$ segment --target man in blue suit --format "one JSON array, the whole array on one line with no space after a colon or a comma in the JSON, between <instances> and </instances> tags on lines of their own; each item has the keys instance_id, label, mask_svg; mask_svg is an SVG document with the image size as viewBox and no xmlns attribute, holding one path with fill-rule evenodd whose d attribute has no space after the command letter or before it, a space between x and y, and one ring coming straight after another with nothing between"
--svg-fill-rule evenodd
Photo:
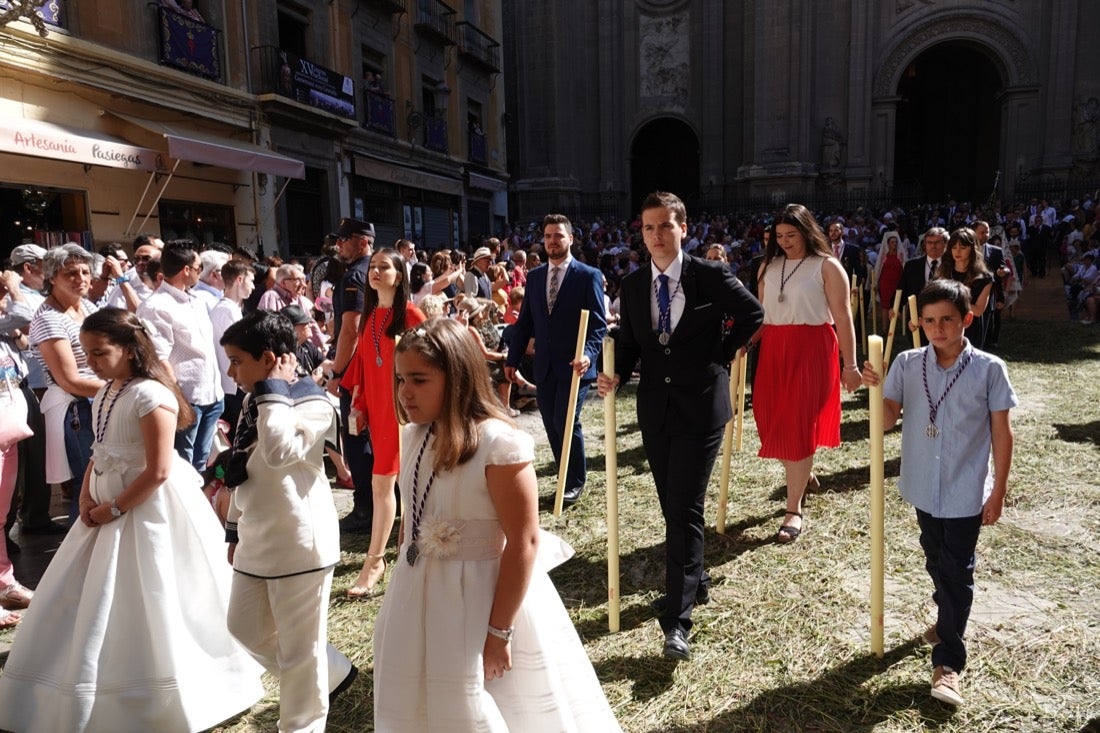
<instances>
[{"instance_id":1,"label":"man in blue suit","mask_svg":"<svg viewBox=\"0 0 1100 733\"><path fill-rule=\"evenodd\" d=\"M543 244L548 263L528 272L524 302L512 332L504 374L511 381L516 382L516 368L525 352L531 336L535 340L532 381L536 384L538 404L550 445L560 466L572 376L574 371L581 376L574 422L563 504L569 507L579 501L586 479L585 454L580 412L589 387L596 377L595 366L606 330L602 274L596 269L579 262L572 257L573 232L570 221L562 214L550 214L543 219ZM583 358L574 361L581 311L585 309L590 312Z\"/></svg>"}]
</instances>

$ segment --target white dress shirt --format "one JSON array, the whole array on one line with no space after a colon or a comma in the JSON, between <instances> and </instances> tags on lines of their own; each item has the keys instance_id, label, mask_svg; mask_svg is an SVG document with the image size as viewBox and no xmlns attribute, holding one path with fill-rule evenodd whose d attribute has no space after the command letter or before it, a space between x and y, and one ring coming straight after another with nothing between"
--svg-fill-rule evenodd
<instances>
[{"instance_id":1,"label":"white dress shirt","mask_svg":"<svg viewBox=\"0 0 1100 733\"><path fill-rule=\"evenodd\" d=\"M224 397L214 346L210 315L204 303L189 293L164 282L137 308L137 315L147 321L167 345L168 354L157 354L171 363L183 396L193 405L211 405Z\"/></svg>"},{"instance_id":2,"label":"white dress shirt","mask_svg":"<svg viewBox=\"0 0 1100 733\"><path fill-rule=\"evenodd\" d=\"M669 277L670 309L670 327L674 332L686 306L686 299L681 287L682 264L684 255L681 253L668 267L663 273ZM651 261L651 321L654 331L658 330L659 310L657 296L659 286L658 277L662 273Z\"/></svg>"}]
</instances>

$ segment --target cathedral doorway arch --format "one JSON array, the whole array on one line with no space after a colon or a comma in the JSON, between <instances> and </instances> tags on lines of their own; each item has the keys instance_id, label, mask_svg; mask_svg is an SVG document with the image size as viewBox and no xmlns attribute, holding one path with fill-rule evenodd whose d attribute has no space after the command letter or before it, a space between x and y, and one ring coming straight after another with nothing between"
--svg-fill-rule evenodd
<instances>
[{"instance_id":1,"label":"cathedral doorway arch","mask_svg":"<svg viewBox=\"0 0 1100 733\"><path fill-rule=\"evenodd\" d=\"M992 193L996 172L1001 169L1001 103L999 96L1006 84L996 64L990 59L988 50L973 42L960 40L937 44L920 53L904 70L898 83L894 159L894 184L908 189L918 185L927 200L985 201Z\"/></svg>"},{"instance_id":2,"label":"cathedral doorway arch","mask_svg":"<svg viewBox=\"0 0 1100 733\"><path fill-rule=\"evenodd\" d=\"M675 193L691 208L698 201L700 192L700 146L698 136L687 123L675 118L663 117L647 122L635 135L631 147L631 214L639 212L642 201L647 194L657 190Z\"/></svg>"}]
</instances>

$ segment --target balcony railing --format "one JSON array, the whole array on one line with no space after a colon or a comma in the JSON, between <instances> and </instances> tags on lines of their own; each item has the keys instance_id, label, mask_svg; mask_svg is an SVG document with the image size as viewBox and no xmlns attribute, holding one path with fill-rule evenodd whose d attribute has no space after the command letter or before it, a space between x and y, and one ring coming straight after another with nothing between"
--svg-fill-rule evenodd
<instances>
[{"instance_id":1,"label":"balcony railing","mask_svg":"<svg viewBox=\"0 0 1100 733\"><path fill-rule=\"evenodd\" d=\"M348 119L357 120L355 87L352 79L320 65L273 46L253 47L253 94L276 94Z\"/></svg>"},{"instance_id":2,"label":"balcony railing","mask_svg":"<svg viewBox=\"0 0 1100 733\"><path fill-rule=\"evenodd\" d=\"M487 135L472 128L468 132L468 161L483 165L487 165Z\"/></svg>"},{"instance_id":3,"label":"balcony railing","mask_svg":"<svg viewBox=\"0 0 1100 733\"><path fill-rule=\"evenodd\" d=\"M396 136L395 101L381 93L367 90L365 94L366 106L366 117L364 121L364 128L388 135L392 137Z\"/></svg>"},{"instance_id":4,"label":"balcony railing","mask_svg":"<svg viewBox=\"0 0 1100 733\"><path fill-rule=\"evenodd\" d=\"M159 38L159 63L212 80L220 80L222 75L220 60L220 30L200 21L162 6L155 6L158 18Z\"/></svg>"},{"instance_id":5,"label":"balcony railing","mask_svg":"<svg viewBox=\"0 0 1100 733\"><path fill-rule=\"evenodd\" d=\"M425 116L424 135L424 143L425 147L431 150L443 153L448 153L447 128L447 124L446 119L441 117Z\"/></svg>"},{"instance_id":6,"label":"balcony railing","mask_svg":"<svg viewBox=\"0 0 1100 733\"><path fill-rule=\"evenodd\" d=\"M464 21L456 24L456 28L458 32L458 50L459 54L478 63L492 73L498 73L500 69L500 44L491 37L469 22Z\"/></svg>"},{"instance_id":7,"label":"balcony railing","mask_svg":"<svg viewBox=\"0 0 1100 733\"><path fill-rule=\"evenodd\" d=\"M432 38L439 43L446 46L455 45L455 26L453 17L457 12L441 0L416 0L417 6L414 27L417 32Z\"/></svg>"},{"instance_id":8,"label":"balcony railing","mask_svg":"<svg viewBox=\"0 0 1100 733\"><path fill-rule=\"evenodd\" d=\"M55 26L61 28L65 27L63 20L62 5L61 0L48 0L42 6L36 9L36 13L46 24ZM6 11L10 9L11 5L9 0L0 0L0 11Z\"/></svg>"}]
</instances>

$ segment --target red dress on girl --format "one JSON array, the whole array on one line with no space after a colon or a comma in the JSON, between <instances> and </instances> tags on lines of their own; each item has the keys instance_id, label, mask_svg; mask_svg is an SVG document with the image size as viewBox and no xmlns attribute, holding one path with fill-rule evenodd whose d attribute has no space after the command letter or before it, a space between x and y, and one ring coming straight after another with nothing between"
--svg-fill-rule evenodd
<instances>
[{"instance_id":1,"label":"red dress on girl","mask_svg":"<svg viewBox=\"0 0 1100 733\"><path fill-rule=\"evenodd\" d=\"M358 344L341 383L352 392L352 407L366 415L366 425L359 425L360 431L368 430L373 452L373 475L397 475L400 462L399 431L393 393L395 340L386 333L393 317L393 308L376 306L365 319L359 335ZM401 331L415 327L426 320L425 314L410 302L406 307L405 318Z\"/></svg>"}]
</instances>

